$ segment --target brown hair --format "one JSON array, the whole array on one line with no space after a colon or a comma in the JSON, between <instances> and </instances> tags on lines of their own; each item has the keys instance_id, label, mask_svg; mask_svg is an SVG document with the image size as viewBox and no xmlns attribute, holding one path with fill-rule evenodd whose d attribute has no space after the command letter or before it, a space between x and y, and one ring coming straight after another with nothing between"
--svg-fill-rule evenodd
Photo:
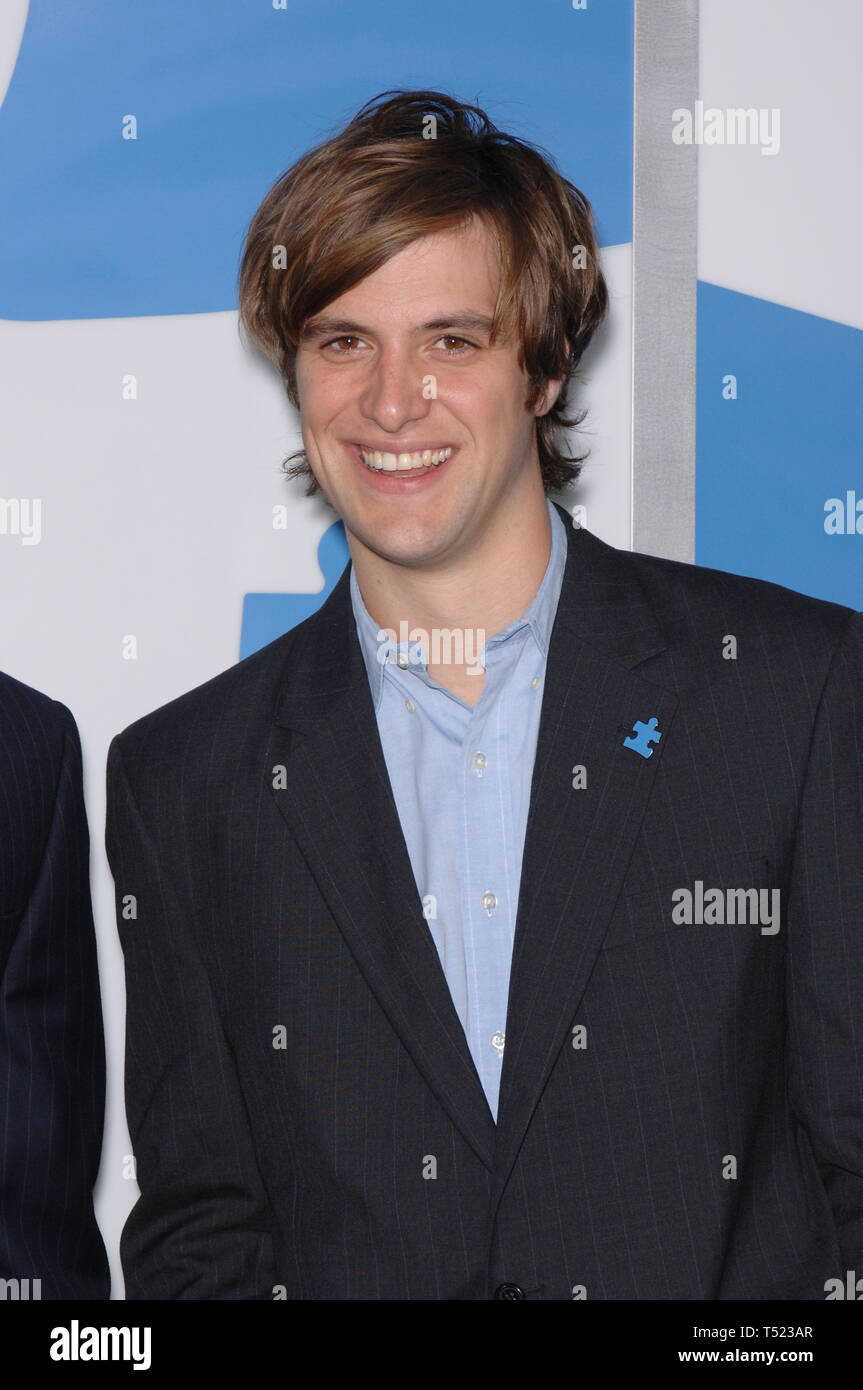
<instances>
[{"instance_id":1,"label":"brown hair","mask_svg":"<svg viewBox=\"0 0 863 1390\"><path fill-rule=\"evenodd\" d=\"M239 322L277 366L292 404L299 408L295 364L303 324L418 237L461 225L477 213L497 246L502 274L491 339L517 332L520 365L530 380L525 409L534 409L548 380L573 375L607 307L608 293L599 265L590 204L583 194L559 173L548 155L535 146L498 130L479 107L464 104L438 91L387 91L368 101L340 133L302 156L273 186L250 223L239 275ZM550 411L535 422L542 479L546 492L560 490L577 477L586 456L562 453L561 431L581 424L587 411L567 419L565 385ZM302 449L287 476L308 476L307 496L319 490Z\"/></svg>"}]
</instances>

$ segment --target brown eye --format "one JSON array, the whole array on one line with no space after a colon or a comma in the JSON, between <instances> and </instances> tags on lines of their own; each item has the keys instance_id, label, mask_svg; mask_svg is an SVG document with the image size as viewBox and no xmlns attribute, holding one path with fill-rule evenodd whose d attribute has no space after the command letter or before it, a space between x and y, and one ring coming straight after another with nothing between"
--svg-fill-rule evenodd
<instances>
[{"instance_id":1,"label":"brown eye","mask_svg":"<svg viewBox=\"0 0 863 1390\"><path fill-rule=\"evenodd\" d=\"M445 335L438 341L443 341L447 346L447 351L454 353L460 353L472 345L464 338L457 335ZM451 347L453 343L462 345L458 347Z\"/></svg>"}]
</instances>

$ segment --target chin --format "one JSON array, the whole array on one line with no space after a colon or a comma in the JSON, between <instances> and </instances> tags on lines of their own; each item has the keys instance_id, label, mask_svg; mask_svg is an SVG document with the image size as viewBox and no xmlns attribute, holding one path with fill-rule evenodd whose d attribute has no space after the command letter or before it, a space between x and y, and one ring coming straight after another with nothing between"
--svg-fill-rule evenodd
<instances>
[{"instance_id":1,"label":"chin","mask_svg":"<svg viewBox=\"0 0 863 1390\"><path fill-rule=\"evenodd\" d=\"M408 566L421 563L423 559L439 552L445 540L443 528L439 526L418 527L405 524L364 528L367 545L389 561Z\"/></svg>"}]
</instances>

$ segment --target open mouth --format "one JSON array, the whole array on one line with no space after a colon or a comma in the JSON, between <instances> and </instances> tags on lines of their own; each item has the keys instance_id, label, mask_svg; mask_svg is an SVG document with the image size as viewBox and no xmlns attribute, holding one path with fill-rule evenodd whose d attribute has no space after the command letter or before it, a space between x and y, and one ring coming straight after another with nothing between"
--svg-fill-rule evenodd
<instances>
[{"instance_id":1,"label":"open mouth","mask_svg":"<svg viewBox=\"0 0 863 1390\"><path fill-rule=\"evenodd\" d=\"M360 445L356 447L359 457L366 468L371 472L395 474L402 476L418 476L432 471L448 460L454 451L452 445L437 450L427 449L410 452L397 453L373 449L369 450Z\"/></svg>"}]
</instances>

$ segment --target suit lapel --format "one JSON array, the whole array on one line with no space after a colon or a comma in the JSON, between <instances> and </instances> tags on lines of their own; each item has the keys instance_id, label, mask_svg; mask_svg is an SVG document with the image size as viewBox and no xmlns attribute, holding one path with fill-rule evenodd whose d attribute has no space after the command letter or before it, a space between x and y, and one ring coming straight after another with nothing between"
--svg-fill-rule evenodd
<instances>
[{"instance_id":1,"label":"suit lapel","mask_svg":"<svg viewBox=\"0 0 863 1390\"><path fill-rule=\"evenodd\" d=\"M325 605L299 629L291 656L291 677L281 694L268 756L268 767L285 766L285 779L276 778L273 796L363 974L396 1033L451 1120L488 1168L493 1164L495 1126L431 936L428 931L390 785L350 600L348 565Z\"/></svg>"},{"instance_id":2,"label":"suit lapel","mask_svg":"<svg viewBox=\"0 0 863 1390\"><path fill-rule=\"evenodd\" d=\"M378 1003L445 1111L486 1166L494 1168L498 1198L557 1054L567 1040L628 866L678 701L671 692L638 676L633 669L666 645L625 557L584 530L572 530L568 513L558 508L567 528L568 549L564 577L550 643L523 858L507 1014L507 1039L496 1128L470 1054L421 905L389 780L350 601L349 564L324 606L293 634L289 675L279 695L267 767L285 766L284 785L272 789L276 803ZM663 737L647 759L622 744L634 722L655 717ZM587 788L573 790L573 767L586 768Z\"/></svg>"},{"instance_id":3,"label":"suit lapel","mask_svg":"<svg viewBox=\"0 0 863 1390\"><path fill-rule=\"evenodd\" d=\"M499 1198L555 1058L568 1039L628 867L677 704L676 695L636 674L632 669L667 646L633 575L618 552L584 531L572 531L568 514L559 510L568 527L567 565L551 639L525 841L511 974L497 1132L495 1197ZM635 722L654 718L662 737L648 758L623 745ZM574 768L585 768L586 787L573 788Z\"/></svg>"}]
</instances>

